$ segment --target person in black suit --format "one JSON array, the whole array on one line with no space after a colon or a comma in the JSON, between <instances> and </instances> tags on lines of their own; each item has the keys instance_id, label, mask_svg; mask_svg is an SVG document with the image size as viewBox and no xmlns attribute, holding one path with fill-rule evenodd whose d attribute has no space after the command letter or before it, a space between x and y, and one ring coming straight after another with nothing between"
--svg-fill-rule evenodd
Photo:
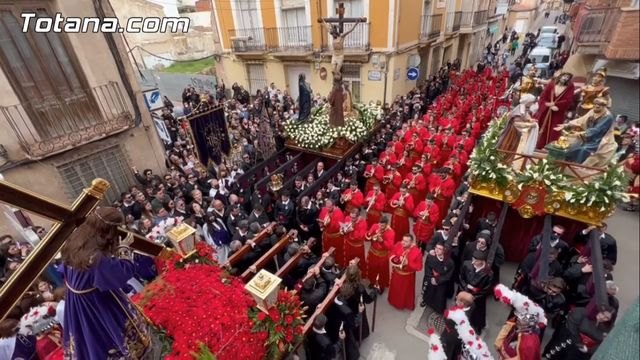
<instances>
[{"instance_id":1,"label":"person in black suit","mask_svg":"<svg viewBox=\"0 0 640 360\"><path fill-rule=\"evenodd\" d=\"M493 275L489 266L486 262L487 257L486 253L479 251L475 251L471 261L465 261L460 272L459 285L461 290L471 293L474 298L474 306L469 318L470 323L479 336L486 325L486 303L487 297L491 290L492 281Z\"/></svg>"},{"instance_id":2,"label":"person in black suit","mask_svg":"<svg viewBox=\"0 0 640 360\"><path fill-rule=\"evenodd\" d=\"M300 290L300 299L308 308L305 313L308 317L315 312L317 306L322 302L326 295L328 287L326 281L319 275L319 271L316 269L312 269L308 271L314 271L313 276L310 276L304 281Z\"/></svg>"},{"instance_id":3,"label":"person in black suit","mask_svg":"<svg viewBox=\"0 0 640 360\"><path fill-rule=\"evenodd\" d=\"M254 206L253 210L249 216L248 221L250 224L254 222L258 222L262 228L264 228L268 226L270 222L268 217L267 216L264 212L264 208L260 205L255 205L257 206Z\"/></svg>"},{"instance_id":4,"label":"person in black suit","mask_svg":"<svg viewBox=\"0 0 640 360\"><path fill-rule=\"evenodd\" d=\"M550 239L551 247L558 249L558 261L565 267L570 259L570 248L568 244L561 238L565 231L564 227L560 225L554 225L552 228L552 233ZM542 233L533 237L527 252L533 252L537 251L538 247L542 241L543 235Z\"/></svg>"},{"instance_id":5,"label":"person in black suit","mask_svg":"<svg viewBox=\"0 0 640 360\"><path fill-rule=\"evenodd\" d=\"M345 334L345 338L343 344L344 348L343 351L346 356L346 360L358 360L360 356L358 341L357 329L362 317L362 313L365 309L364 305L359 305L359 312L354 312L347 302L352 292L346 287L340 287L339 294L329 308L327 315L328 320L327 329L329 335L334 341L338 341L340 331L343 330ZM337 283L333 286L340 286L341 284Z\"/></svg>"},{"instance_id":6,"label":"person in black suit","mask_svg":"<svg viewBox=\"0 0 640 360\"><path fill-rule=\"evenodd\" d=\"M312 237L320 238L320 231L318 225L317 219L319 212L318 208L310 200L309 196L305 196L300 199L299 205L296 210L296 222L298 226L299 234L302 240L305 241ZM311 249L318 254L319 246L315 246Z\"/></svg>"},{"instance_id":7,"label":"person in black suit","mask_svg":"<svg viewBox=\"0 0 640 360\"><path fill-rule=\"evenodd\" d=\"M616 265L617 261L617 242L615 238L606 232L607 230L607 224L603 222L600 227L590 226L576 234L576 242L590 247L589 240L590 233L594 230L598 230L600 233L600 243L601 251L603 259L607 259L613 264L611 265Z\"/></svg>"},{"instance_id":8,"label":"person in black suit","mask_svg":"<svg viewBox=\"0 0 640 360\"><path fill-rule=\"evenodd\" d=\"M490 231L490 234L494 234L493 233L497 224L496 214L493 212L489 212L486 217L480 218L477 223L476 229L476 233L480 233L482 231L486 230Z\"/></svg>"},{"instance_id":9,"label":"person in black suit","mask_svg":"<svg viewBox=\"0 0 640 360\"><path fill-rule=\"evenodd\" d=\"M320 313L314 320L313 326L312 330L307 337L306 350L306 358L309 360L326 360L335 359L342 351L342 346L341 342L345 340L346 336L344 330L338 333L339 341L333 341L329 336L325 328L327 321L327 317Z\"/></svg>"},{"instance_id":10,"label":"person in black suit","mask_svg":"<svg viewBox=\"0 0 640 360\"><path fill-rule=\"evenodd\" d=\"M293 202L290 198L290 194L288 190L283 190L281 196L281 200L277 201L275 206L274 213L275 220L280 224L284 226L288 229L292 229L294 225L295 211L295 206Z\"/></svg>"}]
</instances>

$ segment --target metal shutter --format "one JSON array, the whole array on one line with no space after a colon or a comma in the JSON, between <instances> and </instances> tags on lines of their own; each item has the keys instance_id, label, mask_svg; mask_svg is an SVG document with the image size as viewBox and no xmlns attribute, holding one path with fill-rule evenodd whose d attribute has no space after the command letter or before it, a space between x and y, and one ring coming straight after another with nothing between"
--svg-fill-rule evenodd
<instances>
[{"instance_id":1,"label":"metal shutter","mask_svg":"<svg viewBox=\"0 0 640 360\"><path fill-rule=\"evenodd\" d=\"M638 94L640 82L637 80L608 76L606 82L606 86L610 87L609 91L611 96L613 105L611 110L614 116L619 114L623 115L627 115L630 120L639 120L640 116L639 111L640 103Z\"/></svg>"}]
</instances>

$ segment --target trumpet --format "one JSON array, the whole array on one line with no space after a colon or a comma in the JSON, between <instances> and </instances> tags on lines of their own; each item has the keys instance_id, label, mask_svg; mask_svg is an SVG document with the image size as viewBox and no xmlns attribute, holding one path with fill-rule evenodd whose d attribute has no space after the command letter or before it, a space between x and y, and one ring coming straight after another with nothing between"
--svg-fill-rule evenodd
<instances>
[{"instance_id":1,"label":"trumpet","mask_svg":"<svg viewBox=\"0 0 640 360\"><path fill-rule=\"evenodd\" d=\"M329 225L331 218L329 213L324 219L318 219L318 222L320 222L321 227L325 228L328 224Z\"/></svg>"},{"instance_id":2,"label":"trumpet","mask_svg":"<svg viewBox=\"0 0 640 360\"><path fill-rule=\"evenodd\" d=\"M364 173L364 177L366 178L370 178L373 174L371 172L365 171Z\"/></svg>"},{"instance_id":3,"label":"trumpet","mask_svg":"<svg viewBox=\"0 0 640 360\"><path fill-rule=\"evenodd\" d=\"M345 194L341 196L341 203L345 203L350 201L352 199L352 195L350 192L349 194Z\"/></svg>"},{"instance_id":4,"label":"trumpet","mask_svg":"<svg viewBox=\"0 0 640 360\"><path fill-rule=\"evenodd\" d=\"M414 175L408 185L407 185L409 189L415 188L415 182L416 176Z\"/></svg>"},{"instance_id":5,"label":"trumpet","mask_svg":"<svg viewBox=\"0 0 640 360\"><path fill-rule=\"evenodd\" d=\"M383 177L383 184L387 184L391 182L393 177L393 175L386 175L384 176Z\"/></svg>"},{"instance_id":6,"label":"trumpet","mask_svg":"<svg viewBox=\"0 0 640 360\"><path fill-rule=\"evenodd\" d=\"M374 193L374 194L369 201L368 205L366 209L366 212L370 212L369 211L374 204L376 199L377 194Z\"/></svg>"},{"instance_id":7,"label":"trumpet","mask_svg":"<svg viewBox=\"0 0 640 360\"><path fill-rule=\"evenodd\" d=\"M427 210L423 211L419 214L421 220L423 221L427 221L428 219L429 214Z\"/></svg>"},{"instance_id":8,"label":"trumpet","mask_svg":"<svg viewBox=\"0 0 640 360\"><path fill-rule=\"evenodd\" d=\"M401 195L397 203L397 206L403 206L405 202L405 200L408 195L409 194L403 194L405 195Z\"/></svg>"},{"instance_id":9,"label":"trumpet","mask_svg":"<svg viewBox=\"0 0 640 360\"><path fill-rule=\"evenodd\" d=\"M340 226L340 233L344 235L345 234L351 232L353 229L353 222L349 222L347 223L342 223Z\"/></svg>"}]
</instances>

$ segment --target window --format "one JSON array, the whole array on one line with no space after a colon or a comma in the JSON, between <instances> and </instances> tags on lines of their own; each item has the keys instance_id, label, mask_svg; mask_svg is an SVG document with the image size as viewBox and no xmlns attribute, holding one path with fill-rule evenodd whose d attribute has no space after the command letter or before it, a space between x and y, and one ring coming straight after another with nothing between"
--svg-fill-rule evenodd
<instances>
[{"instance_id":1,"label":"window","mask_svg":"<svg viewBox=\"0 0 640 360\"><path fill-rule=\"evenodd\" d=\"M80 158L59 166L57 168L63 179L68 194L74 198L78 196L95 178L102 178L108 181L111 185L106 194L105 199L110 203L119 200L121 192L127 191L128 187L133 183L130 170L122 149L120 146L116 145L102 150L93 154Z\"/></svg>"},{"instance_id":2,"label":"window","mask_svg":"<svg viewBox=\"0 0 640 360\"><path fill-rule=\"evenodd\" d=\"M424 16L429 15L432 13L432 8L431 10L432 5L432 1L430 0L424 0L423 5L423 14Z\"/></svg>"},{"instance_id":3,"label":"window","mask_svg":"<svg viewBox=\"0 0 640 360\"><path fill-rule=\"evenodd\" d=\"M249 84L249 90L252 96L255 95L258 89L263 89L267 86L267 82L264 68L264 64L247 64L247 69Z\"/></svg>"},{"instance_id":4,"label":"window","mask_svg":"<svg viewBox=\"0 0 640 360\"><path fill-rule=\"evenodd\" d=\"M281 44L287 46L303 46L311 43L310 28L307 24L308 24L304 5L301 7L297 7L285 9L282 9L281 13L282 21L282 26L279 33Z\"/></svg>"},{"instance_id":5,"label":"window","mask_svg":"<svg viewBox=\"0 0 640 360\"><path fill-rule=\"evenodd\" d=\"M306 20L305 7L300 7L302 8L297 8L283 9L282 12L283 27L288 28L302 27L306 26Z\"/></svg>"},{"instance_id":6,"label":"window","mask_svg":"<svg viewBox=\"0 0 640 360\"><path fill-rule=\"evenodd\" d=\"M343 75L343 81L348 85L352 95L352 101L355 103L359 103L361 99L361 79L360 74L361 66L358 64L344 64L342 69Z\"/></svg>"},{"instance_id":7,"label":"window","mask_svg":"<svg viewBox=\"0 0 640 360\"><path fill-rule=\"evenodd\" d=\"M365 24L356 24L350 23L344 25L344 31L348 31L355 26L357 27L350 35L345 38L344 43L344 48L360 48L364 46L364 44L368 44L368 29ZM334 2L337 8L339 3L344 3L345 11L344 17L351 18L362 17L366 17L363 0L335 0ZM336 16L335 7L332 11L332 16Z\"/></svg>"},{"instance_id":8,"label":"window","mask_svg":"<svg viewBox=\"0 0 640 360\"><path fill-rule=\"evenodd\" d=\"M51 138L72 132L97 122L100 118L93 105L91 93L87 94L86 82L72 53L66 45L62 34L52 32L48 33L22 32L23 19L19 15L30 10L21 7L0 4L0 65L8 77L13 88L30 118L35 131L40 138ZM43 7L34 7L31 11L39 17L48 17L51 12ZM68 116L69 113L84 114L81 116ZM35 27L35 21L29 22Z\"/></svg>"},{"instance_id":9,"label":"window","mask_svg":"<svg viewBox=\"0 0 640 360\"><path fill-rule=\"evenodd\" d=\"M246 45L251 48L260 49L265 45L264 36L264 31L261 27L261 16L258 7L257 0L235 0L235 14L234 18L236 31L236 36L248 38Z\"/></svg>"}]
</instances>

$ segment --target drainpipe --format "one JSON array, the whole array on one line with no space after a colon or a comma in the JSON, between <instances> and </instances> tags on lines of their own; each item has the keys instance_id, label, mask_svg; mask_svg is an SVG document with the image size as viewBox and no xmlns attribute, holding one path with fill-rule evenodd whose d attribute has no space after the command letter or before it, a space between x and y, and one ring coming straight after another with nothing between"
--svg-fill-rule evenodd
<instances>
[{"instance_id":1,"label":"drainpipe","mask_svg":"<svg viewBox=\"0 0 640 360\"><path fill-rule=\"evenodd\" d=\"M389 66L387 57L385 54L385 64L386 64L384 72L384 81L383 100L383 107L386 103L387 97L387 90L388 76L389 70L388 72Z\"/></svg>"}]
</instances>

